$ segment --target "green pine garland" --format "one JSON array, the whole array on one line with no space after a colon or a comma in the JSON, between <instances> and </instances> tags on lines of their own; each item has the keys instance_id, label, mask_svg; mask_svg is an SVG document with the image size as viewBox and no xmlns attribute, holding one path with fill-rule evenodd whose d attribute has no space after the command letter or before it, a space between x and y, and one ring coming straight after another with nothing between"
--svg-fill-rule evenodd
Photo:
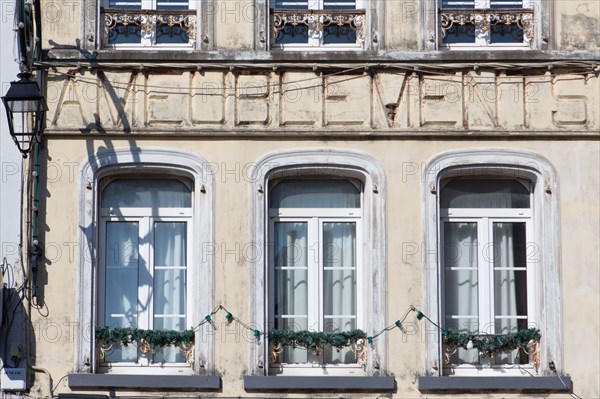
<instances>
[{"instance_id":1,"label":"green pine garland","mask_svg":"<svg viewBox=\"0 0 600 399\"><path fill-rule=\"evenodd\" d=\"M148 330L133 328L124 328L96 327L95 332L96 341L102 344L108 345L113 344L119 344L125 346L129 344L146 342L153 350L157 347L174 346L178 346L182 344L189 344L194 342L195 333L193 329L183 331L165 330Z\"/></svg>"},{"instance_id":2,"label":"green pine garland","mask_svg":"<svg viewBox=\"0 0 600 399\"><path fill-rule=\"evenodd\" d=\"M354 344L360 339L365 339L366 335L362 330L358 329L345 332L318 332L303 330L301 331L283 330L274 329L269 331L268 337L270 342L277 346L281 346L302 347L313 351L319 348L323 348L327 345L340 349L347 346Z\"/></svg>"},{"instance_id":3,"label":"green pine garland","mask_svg":"<svg viewBox=\"0 0 600 399\"><path fill-rule=\"evenodd\" d=\"M511 351L520 348L525 348L531 340L539 342L541 338L541 334L539 330L531 327L530 329L520 330L514 333L498 335L477 335L464 333L460 334L449 330L442 330L443 341L444 345L453 348L459 348L468 349L469 343L472 342L472 347L489 356L499 353Z\"/></svg>"}]
</instances>

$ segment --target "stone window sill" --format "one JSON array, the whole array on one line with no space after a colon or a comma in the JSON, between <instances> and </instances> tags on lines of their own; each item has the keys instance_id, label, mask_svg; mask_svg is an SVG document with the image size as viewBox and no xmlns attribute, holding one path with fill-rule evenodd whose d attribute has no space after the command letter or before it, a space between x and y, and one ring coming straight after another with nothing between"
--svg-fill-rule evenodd
<instances>
[{"instance_id":1,"label":"stone window sill","mask_svg":"<svg viewBox=\"0 0 600 399\"><path fill-rule=\"evenodd\" d=\"M561 376L564 385L558 377L549 376L547 377L458 377L434 377L424 376L419 378L418 382L420 392L426 392L439 393L460 392L477 391L475 392L489 391L550 392L572 392L572 381L570 377L566 376Z\"/></svg>"},{"instance_id":2,"label":"stone window sill","mask_svg":"<svg viewBox=\"0 0 600 399\"><path fill-rule=\"evenodd\" d=\"M392 392L395 388L395 377L377 376L370 377L366 376L355 377L345 376L317 377L299 376L244 376L244 390L251 392L337 392L341 391L356 392Z\"/></svg>"},{"instance_id":3,"label":"stone window sill","mask_svg":"<svg viewBox=\"0 0 600 399\"><path fill-rule=\"evenodd\" d=\"M121 375L99 374L70 374L68 377L68 385L71 390L112 388L117 389L154 390L158 390L169 389L185 391L208 390L219 390L221 387L221 380L219 376L186 376L152 375Z\"/></svg>"}]
</instances>

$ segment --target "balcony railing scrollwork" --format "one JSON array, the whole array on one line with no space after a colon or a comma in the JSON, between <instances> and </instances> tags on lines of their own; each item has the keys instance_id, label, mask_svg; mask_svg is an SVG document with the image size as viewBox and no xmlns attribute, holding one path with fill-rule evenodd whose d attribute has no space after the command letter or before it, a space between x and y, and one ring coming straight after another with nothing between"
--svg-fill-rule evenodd
<instances>
[{"instance_id":1,"label":"balcony railing scrollwork","mask_svg":"<svg viewBox=\"0 0 600 399\"><path fill-rule=\"evenodd\" d=\"M119 43L118 36L126 37L130 35L139 36L139 39L143 39L147 40L152 44L160 43L159 36L170 36L169 44L188 44L193 46L196 40L196 10L176 10L172 11L160 10L139 10L104 8L101 11L104 24L103 35L103 43L108 44L112 44ZM128 44L132 41L124 41ZM172 36L176 36L175 40Z\"/></svg>"},{"instance_id":2,"label":"balcony railing scrollwork","mask_svg":"<svg viewBox=\"0 0 600 399\"><path fill-rule=\"evenodd\" d=\"M462 9L442 9L440 12L440 27L442 38L446 37L449 30L456 26L472 25L483 33L488 32L492 26L499 25L515 25L522 30L524 39L528 43L532 41L534 36L533 9L512 9L508 10L488 9L484 10Z\"/></svg>"},{"instance_id":3,"label":"balcony railing scrollwork","mask_svg":"<svg viewBox=\"0 0 600 399\"><path fill-rule=\"evenodd\" d=\"M276 9L271 11L271 21L272 37L275 38L285 33L286 29L290 29L291 34L297 34L298 28L302 28L304 30L301 34L315 38L321 38L328 33L330 34L334 30L343 34L355 36L354 42L362 44L365 39L365 10L354 9L352 10L290 10Z\"/></svg>"}]
</instances>

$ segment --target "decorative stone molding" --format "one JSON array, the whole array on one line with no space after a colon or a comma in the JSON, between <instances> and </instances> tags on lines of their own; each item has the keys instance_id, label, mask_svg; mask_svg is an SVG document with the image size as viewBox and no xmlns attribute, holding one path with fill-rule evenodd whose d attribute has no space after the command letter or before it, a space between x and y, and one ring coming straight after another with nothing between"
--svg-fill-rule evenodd
<instances>
[{"instance_id":1,"label":"decorative stone molding","mask_svg":"<svg viewBox=\"0 0 600 399\"><path fill-rule=\"evenodd\" d=\"M533 9L513 9L505 11L501 11L496 9L483 10L463 9L440 10L440 22L441 36L446 37L448 30L455 26L473 25L483 33L487 32L495 25L511 25L516 24L519 28L523 30L524 39L528 43L534 39Z\"/></svg>"},{"instance_id":2,"label":"decorative stone molding","mask_svg":"<svg viewBox=\"0 0 600 399\"><path fill-rule=\"evenodd\" d=\"M356 34L357 42L362 44L365 40L365 10L271 10L271 21L272 37L276 38L287 26L291 26L295 29L298 25L305 27L307 35L311 34L311 37L322 38L324 34L324 30L330 27L336 27L341 28L348 25Z\"/></svg>"},{"instance_id":3,"label":"decorative stone molding","mask_svg":"<svg viewBox=\"0 0 600 399\"><path fill-rule=\"evenodd\" d=\"M104 25L103 34L103 43L108 43L110 35L117 34L118 27L136 26L141 28L141 35L145 38L149 38L156 34L158 28L167 26L172 29L175 27L188 35L189 40L189 44L193 46L196 41L196 10L177 10L173 11L155 10L132 10L122 9L102 8L101 12Z\"/></svg>"}]
</instances>

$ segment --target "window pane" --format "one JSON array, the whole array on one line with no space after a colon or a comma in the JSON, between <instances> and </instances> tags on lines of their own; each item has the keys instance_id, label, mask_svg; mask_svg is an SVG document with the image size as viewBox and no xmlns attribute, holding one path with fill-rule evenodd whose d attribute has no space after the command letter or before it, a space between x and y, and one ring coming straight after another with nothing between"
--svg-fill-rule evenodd
<instances>
[{"instance_id":1,"label":"window pane","mask_svg":"<svg viewBox=\"0 0 600 399\"><path fill-rule=\"evenodd\" d=\"M352 329L354 325L332 325L332 319L341 322L343 318L354 320L356 315L356 223L323 223L323 235L322 252L324 269L323 274L323 300L324 324L326 329L347 331L346 327Z\"/></svg>"},{"instance_id":2,"label":"window pane","mask_svg":"<svg viewBox=\"0 0 600 399\"><path fill-rule=\"evenodd\" d=\"M275 268L282 267L307 267L307 223L290 223L276 222L274 228L274 264Z\"/></svg>"},{"instance_id":3,"label":"window pane","mask_svg":"<svg viewBox=\"0 0 600 399\"><path fill-rule=\"evenodd\" d=\"M137 309L138 303L138 247L139 227L137 222L108 222L106 226L105 261L105 304L104 325L111 327L138 327L138 313ZM137 360L137 349L135 345L124 347L115 344L111 351L106 354L105 358L106 362L133 362Z\"/></svg>"},{"instance_id":4,"label":"window pane","mask_svg":"<svg viewBox=\"0 0 600 399\"><path fill-rule=\"evenodd\" d=\"M141 40L141 27L133 24L126 25L117 23L114 27L108 31L108 44L140 44Z\"/></svg>"},{"instance_id":5,"label":"window pane","mask_svg":"<svg viewBox=\"0 0 600 399\"><path fill-rule=\"evenodd\" d=\"M164 266L181 267L185 268L186 264L187 236L187 224L184 222L155 222L154 226L155 230L154 241L154 260L155 266Z\"/></svg>"},{"instance_id":6,"label":"window pane","mask_svg":"<svg viewBox=\"0 0 600 399\"><path fill-rule=\"evenodd\" d=\"M108 7L110 8L131 9L141 9L141 0L109 0L108 3Z\"/></svg>"},{"instance_id":7,"label":"window pane","mask_svg":"<svg viewBox=\"0 0 600 399\"><path fill-rule=\"evenodd\" d=\"M479 310L478 301L478 266L477 223L448 223L444 224L443 248L444 256L444 280L445 296L444 300L445 328L460 333L477 333L480 327L478 314ZM479 356L477 350L466 350L460 349L451 356L450 362L454 364L479 362Z\"/></svg>"},{"instance_id":8,"label":"window pane","mask_svg":"<svg viewBox=\"0 0 600 399\"><path fill-rule=\"evenodd\" d=\"M182 181L171 179L119 179L110 183L102 192L101 204L102 208L137 207L170 208L191 207L191 191Z\"/></svg>"},{"instance_id":9,"label":"window pane","mask_svg":"<svg viewBox=\"0 0 600 399\"><path fill-rule=\"evenodd\" d=\"M467 23L464 25L454 25L450 28L446 30L446 34L442 40L444 44L469 43L475 43L475 25Z\"/></svg>"},{"instance_id":10,"label":"window pane","mask_svg":"<svg viewBox=\"0 0 600 399\"><path fill-rule=\"evenodd\" d=\"M350 348L344 348L340 350L334 347L327 346L323 353L323 362L326 364L352 364L357 363L357 358L351 350ZM356 329L356 317L332 317L328 318L326 317L324 321L324 332L350 331Z\"/></svg>"},{"instance_id":11,"label":"window pane","mask_svg":"<svg viewBox=\"0 0 600 399\"><path fill-rule=\"evenodd\" d=\"M308 1L306 0L275 0L274 3L274 8L277 9L308 9Z\"/></svg>"},{"instance_id":12,"label":"window pane","mask_svg":"<svg viewBox=\"0 0 600 399\"><path fill-rule=\"evenodd\" d=\"M166 346L161 348L157 347L154 351L153 358L154 363L185 363L185 356L181 348L172 346ZM172 316L174 317L154 317L154 330L184 330L186 321L184 317Z\"/></svg>"},{"instance_id":13,"label":"window pane","mask_svg":"<svg viewBox=\"0 0 600 399\"><path fill-rule=\"evenodd\" d=\"M308 363L308 351L303 348L294 348L289 346L285 346L282 353L278 357L278 363ZM305 317L297 317L284 318L277 320L276 318L275 328L288 330L299 331L308 330L308 319Z\"/></svg>"},{"instance_id":14,"label":"window pane","mask_svg":"<svg viewBox=\"0 0 600 399\"><path fill-rule=\"evenodd\" d=\"M295 25L285 25L282 29L277 31L277 34L274 41L278 44L308 44L308 26L303 24Z\"/></svg>"},{"instance_id":15,"label":"window pane","mask_svg":"<svg viewBox=\"0 0 600 399\"><path fill-rule=\"evenodd\" d=\"M170 27L168 24L158 24L156 34L156 44L185 44L189 43L189 36L187 32L179 26L175 25Z\"/></svg>"},{"instance_id":16,"label":"window pane","mask_svg":"<svg viewBox=\"0 0 600 399\"><path fill-rule=\"evenodd\" d=\"M327 332L342 331L348 331L356 329L356 223L323 223L323 238L322 249L324 270L323 275L323 330ZM349 348L339 350L327 347L324 353L323 363L356 363L356 357Z\"/></svg>"},{"instance_id":17,"label":"window pane","mask_svg":"<svg viewBox=\"0 0 600 399\"><path fill-rule=\"evenodd\" d=\"M324 31L323 44L351 44L356 43L357 38L356 34L356 30L352 28L351 24L343 24L341 25L334 24L324 27Z\"/></svg>"},{"instance_id":18,"label":"window pane","mask_svg":"<svg viewBox=\"0 0 600 399\"><path fill-rule=\"evenodd\" d=\"M289 180L284 180L278 184L271 190L270 203L270 208L360 208L360 193L357 187L348 181L344 180L326 179L322 180L300 179L291 179Z\"/></svg>"},{"instance_id":19,"label":"window pane","mask_svg":"<svg viewBox=\"0 0 600 399\"><path fill-rule=\"evenodd\" d=\"M189 1L187 0L158 0L157 3L157 9L160 10L187 10Z\"/></svg>"},{"instance_id":20,"label":"window pane","mask_svg":"<svg viewBox=\"0 0 600 399\"><path fill-rule=\"evenodd\" d=\"M455 350L451 349L449 363L452 364L480 364L482 355L480 356L478 349L465 349L459 348ZM457 333L470 333L475 334L479 332L479 324L477 318L467 318L469 317L462 318L454 318L451 322L446 324L446 328ZM450 348L445 348L445 350L450 350Z\"/></svg>"},{"instance_id":21,"label":"window pane","mask_svg":"<svg viewBox=\"0 0 600 399\"><path fill-rule=\"evenodd\" d=\"M154 292L153 296L154 310L153 326L154 330L170 330L183 331L186 327L186 269L187 227L186 222L154 222ZM185 358L181 350L174 347L165 347L155 352L154 361L159 363L184 362Z\"/></svg>"},{"instance_id":22,"label":"window pane","mask_svg":"<svg viewBox=\"0 0 600 399\"><path fill-rule=\"evenodd\" d=\"M524 33L522 28L515 24L506 25L508 24L499 23L491 26L490 31L490 41L492 44L501 43L522 43L524 39Z\"/></svg>"},{"instance_id":23,"label":"window pane","mask_svg":"<svg viewBox=\"0 0 600 399\"><path fill-rule=\"evenodd\" d=\"M521 183L515 180L505 179L454 179L445 185L442 190L441 197L441 208L530 208L530 193Z\"/></svg>"},{"instance_id":24,"label":"window pane","mask_svg":"<svg viewBox=\"0 0 600 399\"><path fill-rule=\"evenodd\" d=\"M274 291L274 306L275 318L298 317L306 318L308 313L307 250L307 223L275 223L275 228Z\"/></svg>"},{"instance_id":25,"label":"window pane","mask_svg":"<svg viewBox=\"0 0 600 399\"><path fill-rule=\"evenodd\" d=\"M475 0L441 0L441 7L444 8L474 8L475 2Z\"/></svg>"},{"instance_id":26,"label":"window pane","mask_svg":"<svg viewBox=\"0 0 600 399\"><path fill-rule=\"evenodd\" d=\"M523 0L491 0L490 3L490 7L493 8L522 8L523 6Z\"/></svg>"},{"instance_id":27,"label":"window pane","mask_svg":"<svg viewBox=\"0 0 600 399\"><path fill-rule=\"evenodd\" d=\"M493 241L494 287L495 295L494 302L496 330L504 334L514 332L518 329L516 319L506 316L521 316L527 318L527 294L526 223L502 223L493 223Z\"/></svg>"},{"instance_id":28,"label":"window pane","mask_svg":"<svg viewBox=\"0 0 600 399\"><path fill-rule=\"evenodd\" d=\"M323 8L326 10L340 10L355 9L356 7L356 1L354 0L324 0L323 3Z\"/></svg>"}]
</instances>

